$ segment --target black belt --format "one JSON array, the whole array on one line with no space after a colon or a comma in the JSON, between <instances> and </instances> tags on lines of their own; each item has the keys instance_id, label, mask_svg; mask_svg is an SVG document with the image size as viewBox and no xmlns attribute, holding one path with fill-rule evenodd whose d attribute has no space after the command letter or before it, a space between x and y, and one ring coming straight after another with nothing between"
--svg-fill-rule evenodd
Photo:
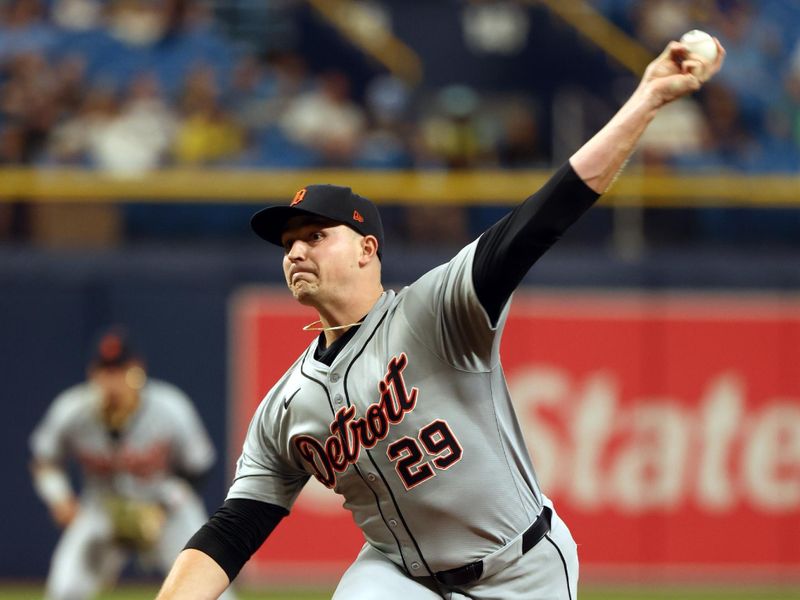
<instances>
[{"instance_id":1,"label":"black belt","mask_svg":"<svg viewBox=\"0 0 800 600\"><path fill-rule=\"evenodd\" d=\"M484 566L482 559L464 566L444 571L435 572L435 578L441 583L448 586L463 586L478 580L483 573ZM545 506L537 520L522 534L522 554L526 553L531 549L550 531L552 511L549 507Z\"/></svg>"}]
</instances>

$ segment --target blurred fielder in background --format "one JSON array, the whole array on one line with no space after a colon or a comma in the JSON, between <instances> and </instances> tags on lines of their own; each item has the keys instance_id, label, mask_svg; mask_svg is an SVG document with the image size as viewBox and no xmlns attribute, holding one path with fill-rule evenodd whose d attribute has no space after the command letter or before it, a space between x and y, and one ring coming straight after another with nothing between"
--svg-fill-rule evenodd
<instances>
[{"instance_id":1,"label":"blurred fielder in background","mask_svg":"<svg viewBox=\"0 0 800 600\"><path fill-rule=\"evenodd\" d=\"M252 227L259 236L284 248L283 266L286 282L297 301L318 311L319 320L306 328L322 332L266 396L251 421L233 484L224 504L187 544L165 582L159 600L200 600L217 598L289 510L311 475L341 495L368 542L340 581L334 596L337 600L435 599L572 600L577 597L578 555L572 535L539 485L510 400L499 356L500 341L511 295L534 262L608 189L660 107L695 91L721 68L724 52L721 46L713 63L691 54L686 46L674 41L649 65L637 90L606 126L572 156L543 187L447 262L398 292L384 290L381 280L383 230L376 206L342 186L314 185L299 191L288 206L269 207L253 216Z\"/></svg>"},{"instance_id":2,"label":"blurred fielder in background","mask_svg":"<svg viewBox=\"0 0 800 600\"><path fill-rule=\"evenodd\" d=\"M116 328L101 334L89 365L87 381L66 389L57 397L31 436L33 485L58 526L65 529L53 555L46 588L47 600L86 600L114 584L129 556L136 555L143 566L167 570L187 540L208 516L193 486L211 467L216 456L206 431L189 398L172 384L147 378L142 359L136 354L124 329ZM75 459L83 472L83 489L79 498L75 495L65 468L68 460Z\"/></svg>"}]
</instances>

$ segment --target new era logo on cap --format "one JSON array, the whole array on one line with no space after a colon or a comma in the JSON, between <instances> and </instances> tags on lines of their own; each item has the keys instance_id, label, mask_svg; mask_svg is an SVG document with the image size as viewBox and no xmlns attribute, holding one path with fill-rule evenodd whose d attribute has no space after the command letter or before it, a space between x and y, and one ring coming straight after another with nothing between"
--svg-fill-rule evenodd
<instances>
[{"instance_id":1,"label":"new era logo on cap","mask_svg":"<svg viewBox=\"0 0 800 600\"><path fill-rule=\"evenodd\" d=\"M362 235L373 235L378 241L378 257L382 258L384 235L381 219L377 208L371 201L352 192L351 188L327 184L308 185L298 191L288 205L271 206L257 212L251 219L251 227L259 237L282 247L281 237L291 217L306 215L321 216L347 225Z\"/></svg>"}]
</instances>

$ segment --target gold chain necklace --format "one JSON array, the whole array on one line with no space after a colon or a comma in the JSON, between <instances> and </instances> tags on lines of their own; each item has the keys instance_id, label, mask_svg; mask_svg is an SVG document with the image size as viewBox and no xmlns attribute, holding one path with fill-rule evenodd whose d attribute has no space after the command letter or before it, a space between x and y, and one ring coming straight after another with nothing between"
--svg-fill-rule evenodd
<instances>
[{"instance_id":1,"label":"gold chain necklace","mask_svg":"<svg viewBox=\"0 0 800 600\"><path fill-rule=\"evenodd\" d=\"M360 325L362 321L355 322L350 324L337 326L327 327L320 327L315 325L319 324L323 324L321 320L317 320L302 327L302 331L329 331L345 329L352 327L356 325Z\"/></svg>"}]
</instances>

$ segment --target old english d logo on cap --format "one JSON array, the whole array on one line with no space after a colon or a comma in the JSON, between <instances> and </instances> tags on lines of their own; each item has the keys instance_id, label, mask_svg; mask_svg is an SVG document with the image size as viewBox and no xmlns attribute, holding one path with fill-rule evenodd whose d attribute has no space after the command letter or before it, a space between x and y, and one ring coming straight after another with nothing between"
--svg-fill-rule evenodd
<instances>
[{"instance_id":1,"label":"old english d logo on cap","mask_svg":"<svg viewBox=\"0 0 800 600\"><path fill-rule=\"evenodd\" d=\"M353 220L358 221L356 222L362 223L364 222L364 218L357 210L353 210Z\"/></svg>"},{"instance_id":2,"label":"old english d logo on cap","mask_svg":"<svg viewBox=\"0 0 800 600\"><path fill-rule=\"evenodd\" d=\"M295 206L303 201L305 197L307 190L305 187L297 191L293 199L290 204L290 206Z\"/></svg>"},{"instance_id":3,"label":"old english d logo on cap","mask_svg":"<svg viewBox=\"0 0 800 600\"><path fill-rule=\"evenodd\" d=\"M117 334L110 333L103 337L99 344L98 353L102 360L108 362L112 362L118 359L123 353L123 343L121 339Z\"/></svg>"}]
</instances>

